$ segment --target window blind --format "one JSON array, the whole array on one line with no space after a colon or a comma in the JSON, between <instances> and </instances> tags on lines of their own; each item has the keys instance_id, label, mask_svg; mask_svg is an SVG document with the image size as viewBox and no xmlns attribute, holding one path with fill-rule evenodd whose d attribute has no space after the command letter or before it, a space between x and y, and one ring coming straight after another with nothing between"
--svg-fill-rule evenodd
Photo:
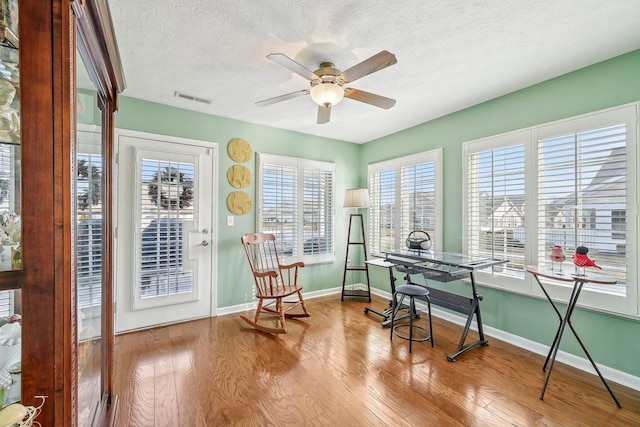
<instances>
[{"instance_id":1,"label":"window blind","mask_svg":"<svg viewBox=\"0 0 640 427\"><path fill-rule=\"evenodd\" d=\"M15 150L14 146L0 145L0 212L8 211L14 209L11 200L9 200L9 195L13 193L8 190L14 185L13 180L13 161L14 157L11 153Z\"/></svg>"},{"instance_id":2,"label":"window blind","mask_svg":"<svg viewBox=\"0 0 640 427\"><path fill-rule=\"evenodd\" d=\"M529 275L524 274L524 265L553 266L550 257L553 246L562 245L566 260L561 265L553 264L554 268L562 268L574 273L572 258L577 246L587 246L590 256L602 269L602 274L616 279L616 285L585 284L581 305L598 310L638 316L638 224L637 213L640 183L638 173L638 103L631 105L608 109L530 128L463 143L465 163L463 206L464 231L463 250L473 254L503 256L511 260L505 270L494 269L490 278L482 271L478 272L478 278L491 286L541 296L541 291ZM565 285L549 281L547 288L552 298L566 299Z\"/></svg>"},{"instance_id":3,"label":"window blind","mask_svg":"<svg viewBox=\"0 0 640 427\"><path fill-rule=\"evenodd\" d=\"M77 163L78 177L76 182L77 214L76 236L77 240L77 305L81 309L100 305L102 296L102 239L103 235L102 224L101 177L103 171L102 158L99 153L85 153L77 153ZM80 148L92 148L82 144ZM85 151L93 151L89 149Z\"/></svg>"},{"instance_id":4,"label":"window blind","mask_svg":"<svg viewBox=\"0 0 640 427\"><path fill-rule=\"evenodd\" d=\"M379 253L385 250L392 250L396 248L396 173L395 169L383 169L369 175L369 184L370 200L369 219L370 249L372 253Z\"/></svg>"},{"instance_id":5,"label":"window blind","mask_svg":"<svg viewBox=\"0 0 640 427\"><path fill-rule=\"evenodd\" d=\"M598 264L606 270L608 275L616 277L621 285L626 283L626 228L627 192L626 124L622 123L545 137L538 140L538 259L541 264L550 263L546 256L553 245L561 245L569 258L574 253L577 246L588 246L590 257L596 259Z\"/></svg>"},{"instance_id":6,"label":"window blind","mask_svg":"<svg viewBox=\"0 0 640 427\"><path fill-rule=\"evenodd\" d=\"M303 247L305 255L311 255L326 254L332 252L332 242L333 230L332 213L334 209L331 189L333 188L333 175L328 171L320 169L305 168L303 190L304 194L303 223L304 242Z\"/></svg>"},{"instance_id":7,"label":"window blind","mask_svg":"<svg viewBox=\"0 0 640 427\"><path fill-rule=\"evenodd\" d=\"M334 243L335 187L335 165L331 163L261 153L258 157L259 161L259 171L258 196L259 202L258 229L263 232L274 234L280 257L294 257L308 263L333 261L335 257Z\"/></svg>"},{"instance_id":8,"label":"window blind","mask_svg":"<svg viewBox=\"0 0 640 427\"><path fill-rule=\"evenodd\" d=\"M497 257L509 259L507 268L510 273L522 276L524 265L525 227L525 146L523 142L511 145L503 146L470 153L468 159L468 197L467 250L470 255L485 257Z\"/></svg>"},{"instance_id":9,"label":"window blind","mask_svg":"<svg viewBox=\"0 0 640 427\"><path fill-rule=\"evenodd\" d=\"M262 196L261 201L261 223L258 228L266 233L274 234L276 238L276 244L280 256L298 256L297 243L298 202L297 204L298 174L297 168L293 165L269 163L265 163L262 168L261 181Z\"/></svg>"},{"instance_id":10,"label":"window blind","mask_svg":"<svg viewBox=\"0 0 640 427\"><path fill-rule=\"evenodd\" d=\"M439 235L441 228L440 208L442 195L441 189L442 181L440 175L441 150L435 150L369 165L368 172L368 181L371 205L369 212L369 242L372 253L379 253L384 251L405 248L405 238L414 230L427 231L431 237L434 249L439 249L441 239Z\"/></svg>"},{"instance_id":11,"label":"window blind","mask_svg":"<svg viewBox=\"0 0 640 427\"><path fill-rule=\"evenodd\" d=\"M13 293L17 291L11 290L5 291L0 291L0 317L8 318L10 315L14 314L14 310L13 303L14 298Z\"/></svg>"},{"instance_id":12,"label":"window blind","mask_svg":"<svg viewBox=\"0 0 640 427\"><path fill-rule=\"evenodd\" d=\"M193 221L194 213L190 200L193 200L194 165L189 163L143 158L141 162L141 174L142 178L138 184L138 188L141 205L138 219L140 239L138 249L139 293L140 299L173 295L193 292L193 269L185 263L184 253L185 225L185 221Z\"/></svg>"},{"instance_id":13,"label":"window blind","mask_svg":"<svg viewBox=\"0 0 640 427\"><path fill-rule=\"evenodd\" d=\"M435 162L431 161L402 167L401 174L400 204L401 208L400 235L405 237L415 230L427 231L433 241L436 237L435 221L436 213L436 208L435 204L436 196Z\"/></svg>"}]
</instances>

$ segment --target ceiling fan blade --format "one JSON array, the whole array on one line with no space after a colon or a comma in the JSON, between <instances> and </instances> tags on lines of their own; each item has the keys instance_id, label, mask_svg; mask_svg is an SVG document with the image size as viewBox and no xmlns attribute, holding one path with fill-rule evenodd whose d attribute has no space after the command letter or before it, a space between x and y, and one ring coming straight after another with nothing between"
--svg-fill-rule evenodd
<instances>
[{"instance_id":1,"label":"ceiling fan blade","mask_svg":"<svg viewBox=\"0 0 640 427\"><path fill-rule=\"evenodd\" d=\"M267 58L281 65L299 75L309 80L314 80L319 77L310 70L293 60L287 56L281 53L272 53L268 55L267 54Z\"/></svg>"},{"instance_id":2,"label":"ceiling fan blade","mask_svg":"<svg viewBox=\"0 0 640 427\"><path fill-rule=\"evenodd\" d=\"M318 106L317 123L318 124L324 124L330 122L331 106L329 105L327 106Z\"/></svg>"},{"instance_id":3,"label":"ceiling fan blade","mask_svg":"<svg viewBox=\"0 0 640 427\"><path fill-rule=\"evenodd\" d=\"M372 73L380 70L397 63L395 55L385 50L383 50L377 54L342 72L341 75L342 80L346 83L351 82Z\"/></svg>"},{"instance_id":4,"label":"ceiling fan blade","mask_svg":"<svg viewBox=\"0 0 640 427\"><path fill-rule=\"evenodd\" d=\"M381 108L388 109L394 106L396 102L396 100L379 95L371 93L357 89L349 88L344 88L344 96L351 99L369 104Z\"/></svg>"},{"instance_id":5,"label":"ceiling fan blade","mask_svg":"<svg viewBox=\"0 0 640 427\"><path fill-rule=\"evenodd\" d=\"M261 106L271 105L272 104L304 95L308 95L310 91L307 89L302 90L286 94L271 98L256 102L256 105Z\"/></svg>"}]
</instances>

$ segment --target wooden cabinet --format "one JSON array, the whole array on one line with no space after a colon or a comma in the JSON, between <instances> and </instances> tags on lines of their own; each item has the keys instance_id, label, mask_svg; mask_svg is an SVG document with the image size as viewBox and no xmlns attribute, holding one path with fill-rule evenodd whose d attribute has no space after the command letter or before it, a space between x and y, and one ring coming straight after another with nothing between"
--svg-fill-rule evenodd
<instances>
[{"instance_id":1,"label":"wooden cabinet","mask_svg":"<svg viewBox=\"0 0 640 427\"><path fill-rule=\"evenodd\" d=\"M111 217L106 213L101 220L101 253L104 267L101 271L101 303L96 309L100 311L99 367L94 380L99 393L96 401L80 407L78 397L78 363L82 356L78 345L77 286L76 194L74 188L77 172L75 155L76 127L76 94L75 83L76 49L80 54L94 85L101 114L101 154L105 165L101 180L103 190L101 203L105 213L111 212L111 177L113 126L118 96L125 86L106 0L1 0L3 7L17 3L20 15L11 15L7 21L0 7L0 34L4 34L5 42L19 45L19 78L17 96L19 104L19 140L0 141L0 151L5 144L18 148L13 167L13 203L21 225L20 245L8 244L20 250L21 263L0 270L0 291L12 291L16 311L21 314L21 403L38 406L41 401L35 396L48 396L36 421L45 426L77 426L79 412L89 410L91 425L107 425L115 402L111 387L112 354L113 348L112 302L111 243ZM19 18L15 35L15 16Z\"/></svg>"}]
</instances>

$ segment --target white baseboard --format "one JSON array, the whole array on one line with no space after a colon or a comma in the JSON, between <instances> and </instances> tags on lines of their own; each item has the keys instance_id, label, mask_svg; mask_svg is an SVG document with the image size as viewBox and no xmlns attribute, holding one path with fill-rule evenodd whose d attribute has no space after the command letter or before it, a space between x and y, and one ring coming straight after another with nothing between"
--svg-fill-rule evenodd
<instances>
[{"instance_id":1,"label":"white baseboard","mask_svg":"<svg viewBox=\"0 0 640 427\"><path fill-rule=\"evenodd\" d=\"M218 308L216 310L216 315L224 315L237 313L255 309L257 305L257 302L250 302L252 303L247 303L224 307ZM309 299L341 293L341 287L331 289L309 292L303 292L304 299Z\"/></svg>"}]
</instances>

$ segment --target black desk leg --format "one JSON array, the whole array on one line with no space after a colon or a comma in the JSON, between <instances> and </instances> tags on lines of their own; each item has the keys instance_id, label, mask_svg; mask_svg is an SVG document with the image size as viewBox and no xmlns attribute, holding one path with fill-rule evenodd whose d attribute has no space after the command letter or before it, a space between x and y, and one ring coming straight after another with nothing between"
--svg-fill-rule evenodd
<instances>
[{"instance_id":1,"label":"black desk leg","mask_svg":"<svg viewBox=\"0 0 640 427\"><path fill-rule=\"evenodd\" d=\"M473 272L470 272L470 278L472 286L473 299L469 311L466 323L461 336L458 346L455 351L452 352L447 355L447 359L452 362L455 362L458 356L467 351L479 345L486 346L490 344L485 340L481 315L480 310L480 301L482 300L482 296L478 294L474 277ZM474 314L476 318L478 329L479 339L466 345L464 343L468 335Z\"/></svg>"},{"instance_id":2,"label":"black desk leg","mask_svg":"<svg viewBox=\"0 0 640 427\"><path fill-rule=\"evenodd\" d=\"M384 327L384 322L388 321L393 311L393 302L391 299L389 302L389 308L382 310L378 310L371 307L365 307L364 312L366 315L369 311L380 316L383 318L383 325ZM393 273L393 267L389 267L390 285L392 298L395 293L395 283L396 279Z\"/></svg>"},{"instance_id":3,"label":"black desk leg","mask_svg":"<svg viewBox=\"0 0 640 427\"><path fill-rule=\"evenodd\" d=\"M606 381L575 330L571 324L571 318L580 293L584 284L582 281L575 281L574 288L568 303L566 313L557 332L550 352L551 358L547 358L550 363L540 397L540 400L543 400L546 389L553 367L564 331L566 325L568 324L572 332L594 368L599 377L603 383L619 409L621 405Z\"/></svg>"}]
</instances>

